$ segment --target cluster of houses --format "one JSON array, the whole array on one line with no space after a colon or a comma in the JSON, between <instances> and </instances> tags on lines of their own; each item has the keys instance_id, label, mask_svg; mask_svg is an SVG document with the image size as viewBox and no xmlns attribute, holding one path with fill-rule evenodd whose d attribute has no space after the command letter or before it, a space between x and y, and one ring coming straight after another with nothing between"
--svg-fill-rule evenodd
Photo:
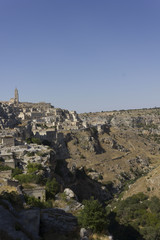
<instances>
[{"instance_id":1,"label":"cluster of houses","mask_svg":"<svg viewBox=\"0 0 160 240\"><path fill-rule=\"evenodd\" d=\"M27 164L30 163L39 163L43 166L49 171L50 171L49 165L52 160L52 167L53 167L55 163L53 162L55 161L52 155L51 156L51 151L47 146L34 144L29 144L25 143L24 145L15 145L15 140L13 135L9 135L7 130L5 135L4 132L6 131L2 130L4 131L0 133L0 192L8 187L14 187L18 189L19 189L19 182L13 178L12 177L12 173L15 168L19 168L22 169L24 174L27 172ZM27 189L28 188L23 188L23 193L30 195L28 196L33 196L43 201L45 200L45 188L41 186L37 185L34 184L34 187ZM7 166L9 169L4 168ZM47 168L48 165L48 170Z\"/></svg>"},{"instance_id":2,"label":"cluster of houses","mask_svg":"<svg viewBox=\"0 0 160 240\"><path fill-rule=\"evenodd\" d=\"M34 144L27 144L26 140L27 136L31 136L40 139L40 141L46 140L50 142L53 142L61 139L63 134L62 131L69 130L77 130L86 127L86 123L83 122L75 111L71 111L65 110L59 108L55 108L49 103L42 102L38 103L20 102L19 99L19 94L16 88L14 98L11 98L10 101L0 102L0 168L0 191L5 186L13 186L16 188L20 185L12 176L13 169L18 168L22 169L24 174L27 172L26 167L28 162L35 163L40 163L46 167L49 162L52 161L52 167L55 166L54 158L51 154L51 150L47 146ZM34 186L34 188L24 189L23 190L27 195L34 196L41 200L45 200L45 189L40 186ZM7 170L1 166L8 166L10 169Z\"/></svg>"}]
</instances>

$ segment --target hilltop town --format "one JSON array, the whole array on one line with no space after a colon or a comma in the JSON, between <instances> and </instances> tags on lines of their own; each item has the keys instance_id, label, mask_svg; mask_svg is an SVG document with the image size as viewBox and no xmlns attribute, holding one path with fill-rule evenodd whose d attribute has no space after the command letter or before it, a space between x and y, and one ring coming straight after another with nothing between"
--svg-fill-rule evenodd
<instances>
[{"instance_id":1,"label":"hilltop town","mask_svg":"<svg viewBox=\"0 0 160 240\"><path fill-rule=\"evenodd\" d=\"M70 111L54 107L49 103L42 102L38 103L21 102L19 99L19 94L17 89L15 89L15 95L10 101L0 101L0 209L1 213L0 222L0 235L6 236L0 239L42 239L48 240L51 236L57 239L75 239L79 239L79 226L77 222L77 215L83 208L83 200L89 200L92 195L93 197L103 204L120 200L124 200L133 195L142 192L150 198L153 196L160 198L159 187L160 171L159 166L160 152L159 148L160 138L160 108L155 108L151 109L129 110L77 114L76 111ZM5 231L7 225L11 225L9 229ZM19 231L15 230L18 223ZM37 224L33 226L33 221Z\"/></svg>"}]
</instances>

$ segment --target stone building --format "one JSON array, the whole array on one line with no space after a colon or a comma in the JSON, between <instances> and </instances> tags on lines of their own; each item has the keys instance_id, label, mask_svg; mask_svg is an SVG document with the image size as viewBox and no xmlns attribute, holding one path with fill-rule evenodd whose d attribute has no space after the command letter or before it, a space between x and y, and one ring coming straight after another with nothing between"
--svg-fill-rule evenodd
<instances>
[{"instance_id":1,"label":"stone building","mask_svg":"<svg viewBox=\"0 0 160 240\"><path fill-rule=\"evenodd\" d=\"M11 135L0 135L0 144L7 147L10 147L15 145L15 140L13 136Z\"/></svg>"},{"instance_id":2,"label":"stone building","mask_svg":"<svg viewBox=\"0 0 160 240\"><path fill-rule=\"evenodd\" d=\"M11 98L9 102L9 104L19 104L19 98L18 89L17 88L15 89L14 98Z\"/></svg>"},{"instance_id":3,"label":"stone building","mask_svg":"<svg viewBox=\"0 0 160 240\"><path fill-rule=\"evenodd\" d=\"M10 179L12 174L12 170L7 170L5 171L0 171L0 178L5 178Z\"/></svg>"},{"instance_id":4,"label":"stone building","mask_svg":"<svg viewBox=\"0 0 160 240\"><path fill-rule=\"evenodd\" d=\"M18 89L16 87L15 91L15 95L14 100L15 104L18 104L19 102L19 98Z\"/></svg>"},{"instance_id":5,"label":"stone building","mask_svg":"<svg viewBox=\"0 0 160 240\"><path fill-rule=\"evenodd\" d=\"M46 192L44 187L37 186L33 188L24 188L23 191L26 195L34 197L40 200L41 201L45 201L46 199Z\"/></svg>"}]
</instances>

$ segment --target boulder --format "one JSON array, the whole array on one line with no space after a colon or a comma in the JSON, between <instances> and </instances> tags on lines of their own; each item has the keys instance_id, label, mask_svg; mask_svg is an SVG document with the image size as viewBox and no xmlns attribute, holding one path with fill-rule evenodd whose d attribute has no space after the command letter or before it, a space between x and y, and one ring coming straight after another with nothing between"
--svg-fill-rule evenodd
<instances>
[{"instance_id":1,"label":"boulder","mask_svg":"<svg viewBox=\"0 0 160 240\"><path fill-rule=\"evenodd\" d=\"M71 199L72 198L76 198L76 196L72 190L68 188L66 188L65 187L64 192L66 195L67 200Z\"/></svg>"},{"instance_id":2,"label":"boulder","mask_svg":"<svg viewBox=\"0 0 160 240\"><path fill-rule=\"evenodd\" d=\"M39 235L40 221L40 210L38 209L30 209L28 210L24 210L20 212L19 217L22 227L28 231L26 232L29 232L31 236L33 236L35 240L38 239L39 239Z\"/></svg>"},{"instance_id":3,"label":"boulder","mask_svg":"<svg viewBox=\"0 0 160 240\"><path fill-rule=\"evenodd\" d=\"M0 240L7 239L15 240L19 239L24 240L30 240L30 239L26 234L23 228L16 217L9 211L2 206L0 206Z\"/></svg>"},{"instance_id":4,"label":"boulder","mask_svg":"<svg viewBox=\"0 0 160 240\"><path fill-rule=\"evenodd\" d=\"M83 228L81 228L80 231L80 237L83 239L85 239L86 236L88 238L91 234L92 233L91 230Z\"/></svg>"},{"instance_id":5,"label":"boulder","mask_svg":"<svg viewBox=\"0 0 160 240\"><path fill-rule=\"evenodd\" d=\"M77 222L77 218L75 217L71 214L64 211L60 209L55 209L49 208L51 209L42 209L41 212L41 231L42 235L46 233L56 233L64 234L73 233L77 231L78 224Z\"/></svg>"}]
</instances>

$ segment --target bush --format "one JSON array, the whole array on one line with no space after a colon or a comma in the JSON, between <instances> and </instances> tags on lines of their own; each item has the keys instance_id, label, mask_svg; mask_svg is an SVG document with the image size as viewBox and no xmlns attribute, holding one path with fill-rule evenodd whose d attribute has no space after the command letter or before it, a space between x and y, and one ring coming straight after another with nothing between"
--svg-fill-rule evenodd
<instances>
[{"instance_id":1,"label":"bush","mask_svg":"<svg viewBox=\"0 0 160 240\"><path fill-rule=\"evenodd\" d=\"M32 207L47 208L52 208L53 206L51 201L42 202L38 199L32 196L25 195L25 200L28 206L29 205Z\"/></svg>"},{"instance_id":2,"label":"bush","mask_svg":"<svg viewBox=\"0 0 160 240\"><path fill-rule=\"evenodd\" d=\"M19 169L17 166L14 170L13 168L12 175L12 177L15 177L17 175L22 174L22 169Z\"/></svg>"},{"instance_id":3,"label":"bush","mask_svg":"<svg viewBox=\"0 0 160 240\"><path fill-rule=\"evenodd\" d=\"M35 182L36 176L37 175L25 174L18 174L20 175L16 175L15 178L16 179L22 184L25 183L30 183Z\"/></svg>"},{"instance_id":4,"label":"bush","mask_svg":"<svg viewBox=\"0 0 160 240\"><path fill-rule=\"evenodd\" d=\"M108 181L104 183L106 184L105 185L109 192L110 191L113 189L114 183L112 181Z\"/></svg>"},{"instance_id":5,"label":"bush","mask_svg":"<svg viewBox=\"0 0 160 240\"><path fill-rule=\"evenodd\" d=\"M29 173L33 173L39 170L43 170L43 166L41 164L35 163L28 163L27 168L27 172Z\"/></svg>"},{"instance_id":6,"label":"bush","mask_svg":"<svg viewBox=\"0 0 160 240\"><path fill-rule=\"evenodd\" d=\"M14 204L12 205L19 208L23 208L23 202L21 196L17 193L13 191L9 193L7 192L2 192L2 194L0 196L0 200L3 199L7 200L12 204Z\"/></svg>"},{"instance_id":7,"label":"bush","mask_svg":"<svg viewBox=\"0 0 160 240\"><path fill-rule=\"evenodd\" d=\"M33 143L40 145L41 145L41 140L39 138L35 138L34 137L30 138L27 138L26 141L28 144Z\"/></svg>"},{"instance_id":8,"label":"bush","mask_svg":"<svg viewBox=\"0 0 160 240\"><path fill-rule=\"evenodd\" d=\"M132 196L118 203L114 211L116 218L115 218L118 223L122 226L123 225L126 227L130 226L131 227L137 231L143 238L141 239L150 240L155 240L160 239L160 201L156 196L152 197L150 201L147 196L142 193L138 193L138 194ZM115 223L113 226L114 232L116 232ZM122 236L124 240L124 238L126 236ZM119 237L118 237L118 239L123 239ZM135 236L133 239L137 239Z\"/></svg>"},{"instance_id":9,"label":"bush","mask_svg":"<svg viewBox=\"0 0 160 240\"><path fill-rule=\"evenodd\" d=\"M84 206L84 207L83 211L82 209L78 217L78 219L79 223L82 227L91 229L94 232L101 232L107 227L108 223L108 221L106 217L106 213L104 209L100 203L92 197L90 200L86 200L83 202Z\"/></svg>"},{"instance_id":10,"label":"bush","mask_svg":"<svg viewBox=\"0 0 160 240\"><path fill-rule=\"evenodd\" d=\"M44 157L48 155L50 153L40 151L35 153L37 154L35 155L41 156L39 157Z\"/></svg>"},{"instance_id":11,"label":"bush","mask_svg":"<svg viewBox=\"0 0 160 240\"><path fill-rule=\"evenodd\" d=\"M46 193L47 199L53 199L58 192L59 192L60 186L58 182L57 182L55 178L51 179L50 181L50 179L47 181L46 186Z\"/></svg>"},{"instance_id":12,"label":"bush","mask_svg":"<svg viewBox=\"0 0 160 240\"><path fill-rule=\"evenodd\" d=\"M32 143L34 143L40 145L41 145L41 140L38 138L32 138Z\"/></svg>"},{"instance_id":13,"label":"bush","mask_svg":"<svg viewBox=\"0 0 160 240\"><path fill-rule=\"evenodd\" d=\"M27 156L30 157L34 156L36 154L33 152L27 152Z\"/></svg>"},{"instance_id":14,"label":"bush","mask_svg":"<svg viewBox=\"0 0 160 240\"><path fill-rule=\"evenodd\" d=\"M28 174L18 174L20 175L16 175L15 178L16 179L21 183L19 184L29 183L33 183L40 184L44 185L46 181L45 178L44 179L42 175Z\"/></svg>"},{"instance_id":15,"label":"bush","mask_svg":"<svg viewBox=\"0 0 160 240\"><path fill-rule=\"evenodd\" d=\"M12 170L12 168L8 166L0 164L0 171Z\"/></svg>"}]
</instances>

